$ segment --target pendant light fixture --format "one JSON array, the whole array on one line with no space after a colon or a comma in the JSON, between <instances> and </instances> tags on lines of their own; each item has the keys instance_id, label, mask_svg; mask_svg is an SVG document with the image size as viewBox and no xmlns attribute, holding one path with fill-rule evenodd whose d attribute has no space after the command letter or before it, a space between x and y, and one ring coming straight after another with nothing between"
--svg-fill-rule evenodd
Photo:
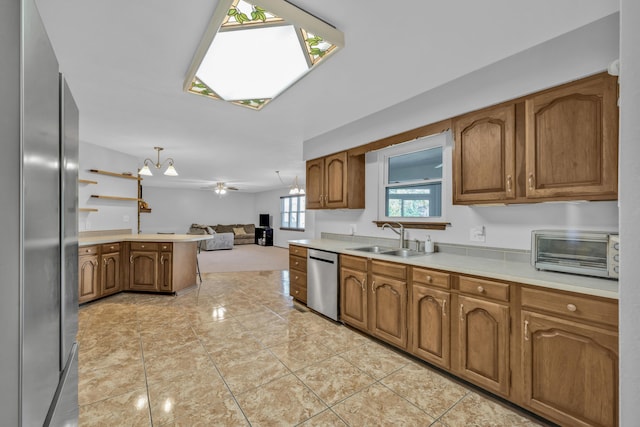
<instances>
[{"instance_id":1,"label":"pendant light fixture","mask_svg":"<svg viewBox=\"0 0 640 427\"><path fill-rule=\"evenodd\" d=\"M296 175L292 185L289 188L289 194L292 195L303 195L305 194L305 190L298 184L298 179L297 175ZM282 184L286 185L284 181L282 179L280 175L279 171L275 171L279 179Z\"/></svg>"},{"instance_id":2,"label":"pendant light fixture","mask_svg":"<svg viewBox=\"0 0 640 427\"><path fill-rule=\"evenodd\" d=\"M161 162L160 161L160 152L164 149L161 147L153 147L157 152L157 160L155 164L151 159L147 158L144 160L142 169L139 171L139 175L151 176L153 175L149 167L149 164L153 166L157 169L161 169L165 163L168 163L168 166L163 175L172 176L179 176L174 166L174 161L172 158L168 158Z\"/></svg>"}]
</instances>

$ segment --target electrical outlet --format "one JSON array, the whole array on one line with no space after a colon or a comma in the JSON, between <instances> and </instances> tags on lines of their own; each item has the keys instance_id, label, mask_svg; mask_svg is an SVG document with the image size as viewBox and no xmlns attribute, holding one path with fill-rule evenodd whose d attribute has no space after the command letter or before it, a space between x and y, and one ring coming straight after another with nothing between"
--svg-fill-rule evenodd
<instances>
[{"instance_id":1,"label":"electrical outlet","mask_svg":"<svg viewBox=\"0 0 640 427\"><path fill-rule=\"evenodd\" d=\"M476 226L478 227L474 227L470 228L470 241L479 242L485 242L486 238L485 227L483 226Z\"/></svg>"},{"instance_id":2,"label":"electrical outlet","mask_svg":"<svg viewBox=\"0 0 640 427\"><path fill-rule=\"evenodd\" d=\"M357 229L356 224L349 224L349 231L351 235L354 235L356 233Z\"/></svg>"}]
</instances>

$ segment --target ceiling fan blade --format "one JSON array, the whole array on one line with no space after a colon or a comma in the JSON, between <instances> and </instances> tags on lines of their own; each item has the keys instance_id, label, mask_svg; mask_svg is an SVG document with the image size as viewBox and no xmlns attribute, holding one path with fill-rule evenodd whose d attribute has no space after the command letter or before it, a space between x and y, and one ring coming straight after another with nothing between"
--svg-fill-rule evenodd
<instances>
[{"instance_id":1,"label":"ceiling fan blade","mask_svg":"<svg viewBox=\"0 0 640 427\"><path fill-rule=\"evenodd\" d=\"M239 189L237 187L229 186L225 188L228 190L238 191Z\"/></svg>"}]
</instances>

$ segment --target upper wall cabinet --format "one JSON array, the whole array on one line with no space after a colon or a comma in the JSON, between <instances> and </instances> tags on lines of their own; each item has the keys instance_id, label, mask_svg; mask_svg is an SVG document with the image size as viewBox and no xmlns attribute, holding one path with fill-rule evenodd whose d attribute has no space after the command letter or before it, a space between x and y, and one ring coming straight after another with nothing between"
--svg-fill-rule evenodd
<instances>
[{"instance_id":1,"label":"upper wall cabinet","mask_svg":"<svg viewBox=\"0 0 640 427\"><path fill-rule=\"evenodd\" d=\"M591 196L617 198L617 177L618 123L616 79L605 74L537 94L526 99L526 197L531 198L554 198Z\"/></svg>"},{"instance_id":2,"label":"upper wall cabinet","mask_svg":"<svg viewBox=\"0 0 640 427\"><path fill-rule=\"evenodd\" d=\"M616 78L603 73L531 95L525 98L457 117L452 121L455 135L453 204L512 203L571 200L617 200L618 109L617 104Z\"/></svg>"},{"instance_id":3,"label":"upper wall cabinet","mask_svg":"<svg viewBox=\"0 0 640 427\"><path fill-rule=\"evenodd\" d=\"M502 201L515 198L515 104L504 105L468 114L458 118L454 122L454 128L456 144L453 157L455 174L454 183L454 202Z\"/></svg>"},{"instance_id":4,"label":"upper wall cabinet","mask_svg":"<svg viewBox=\"0 0 640 427\"><path fill-rule=\"evenodd\" d=\"M364 189L365 178L364 167L364 155L351 156L346 152L341 152L321 158L307 161L306 168L306 209L331 209L342 208L361 209L365 208Z\"/></svg>"}]
</instances>

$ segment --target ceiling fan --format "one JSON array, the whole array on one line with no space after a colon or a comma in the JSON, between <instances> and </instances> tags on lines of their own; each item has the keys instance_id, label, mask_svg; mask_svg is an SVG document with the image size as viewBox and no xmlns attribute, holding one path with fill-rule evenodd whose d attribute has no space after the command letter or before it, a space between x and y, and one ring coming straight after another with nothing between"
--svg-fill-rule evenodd
<instances>
[{"instance_id":1,"label":"ceiling fan","mask_svg":"<svg viewBox=\"0 0 640 427\"><path fill-rule=\"evenodd\" d=\"M214 186L202 187L205 189L212 190L221 197L227 193L227 191L236 191L240 190L236 187L232 186L228 186L223 182L217 182Z\"/></svg>"}]
</instances>

